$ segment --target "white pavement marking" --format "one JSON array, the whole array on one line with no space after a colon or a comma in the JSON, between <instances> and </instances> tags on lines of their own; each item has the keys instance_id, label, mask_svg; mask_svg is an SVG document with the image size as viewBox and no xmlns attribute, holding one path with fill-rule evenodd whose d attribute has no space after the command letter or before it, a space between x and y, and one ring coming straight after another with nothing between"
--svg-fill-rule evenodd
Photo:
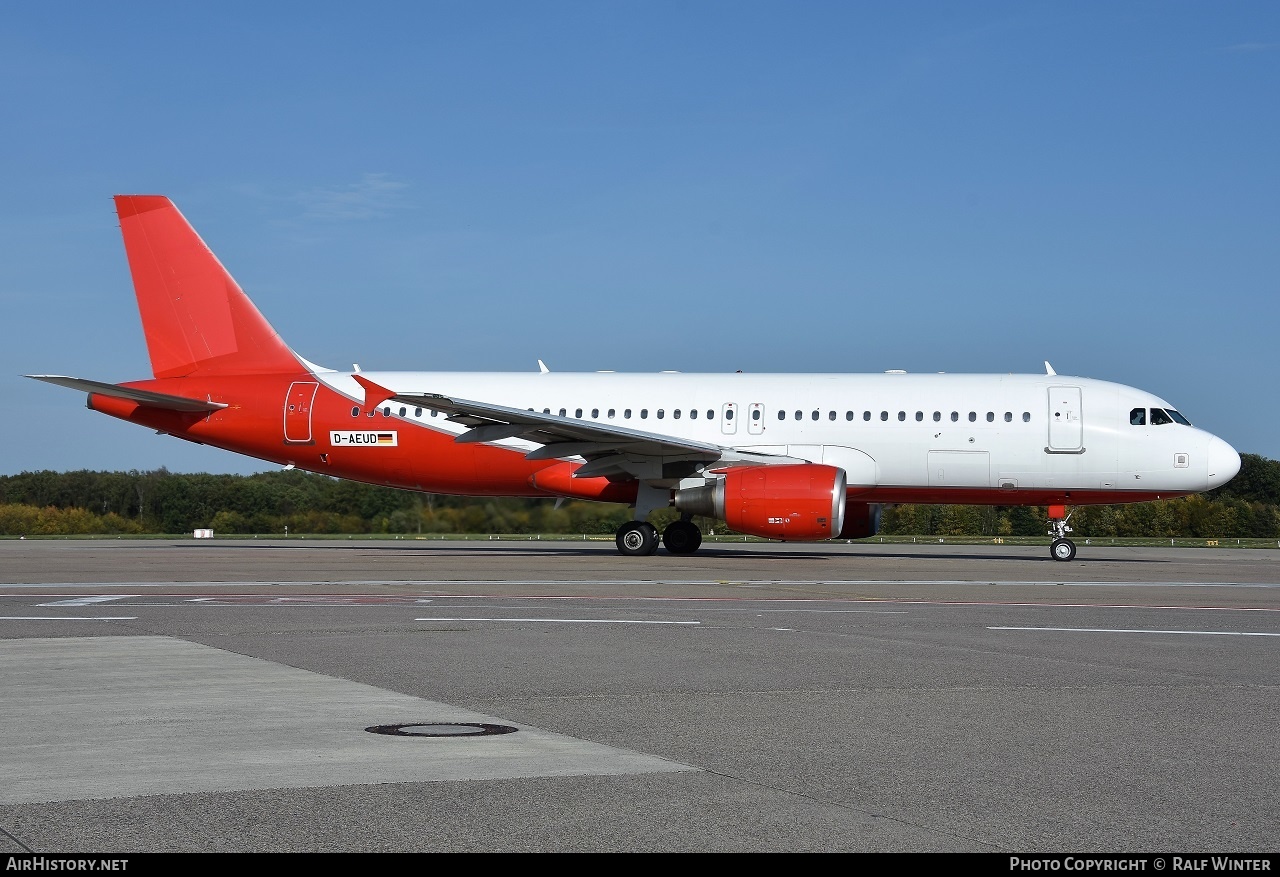
<instances>
[{"instance_id":1,"label":"white pavement marking","mask_svg":"<svg viewBox=\"0 0 1280 877\"><path fill-rule=\"evenodd\" d=\"M615 619L573 619L539 618L495 617L421 617L413 620L424 622L438 621L457 622L538 622L561 623L595 623L618 624L663 624L686 625L700 625L700 621L670 621Z\"/></svg>"},{"instance_id":2,"label":"white pavement marking","mask_svg":"<svg viewBox=\"0 0 1280 877\"><path fill-rule=\"evenodd\" d=\"M1151 634L1179 634L1225 636L1280 637L1280 633L1268 632L1208 631L1147 629L1115 629L1081 628L1033 627L988 627L989 630L1029 631L1040 632L1067 632L1100 633Z\"/></svg>"},{"instance_id":3,"label":"white pavement marking","mask_svg":"<svg viewBox=\"0 0 1280 877\"><path fill-rule=\"evenodd\" d=\"M105 637L0 639L0 701L11 706L0 729L0 805L154 795L367 784L569 776L600 776L692 771L697 768L658 757L586 741L439 703L168 637ZM371 725L483 723L513 725L518 731L502 735L435 738L378 735L366 731Z\"/></svg>"},{"instance_id":4,"label":"white pavement marking","mask_svg":"<svg viewBox=\"0 0 1280 877\"><path fill-rule=\"evenodd\" d=\"M43 607L64 607L81 606L99 603L118 601L124 599L137 598L142 595L127 594L117 595L86 596L38 604Z\"/></svg>"},{"instance_id":5,"label":"white pavement marking","mask_svg":"<svg viewBox=\"0 0 1280 877\"><path fill-rule=\"evenodd\" d=\"M137 616L101 617L52 616L0 616L0 621L114 621L137 620Z\"/></svg>"}]
</instances>

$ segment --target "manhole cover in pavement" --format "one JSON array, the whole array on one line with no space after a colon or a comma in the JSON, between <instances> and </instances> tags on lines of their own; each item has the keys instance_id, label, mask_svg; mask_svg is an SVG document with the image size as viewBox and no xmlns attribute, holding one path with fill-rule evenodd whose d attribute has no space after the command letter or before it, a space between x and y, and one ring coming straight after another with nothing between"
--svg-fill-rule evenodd
<instances>
[{"instance_id":1,"label":"manhole cover in pavement","mask_svg":"<svg viewBox=\"0 0 1280 877\"><path fill-rule=\"evenodd\" d=\"M397 736L440 737L481 736L506 734L516 732L516 728L510 726L480 723L417 723L409 724L378 725L365 728L369 732L379 734Z\"/></svg>"}]
</instances>

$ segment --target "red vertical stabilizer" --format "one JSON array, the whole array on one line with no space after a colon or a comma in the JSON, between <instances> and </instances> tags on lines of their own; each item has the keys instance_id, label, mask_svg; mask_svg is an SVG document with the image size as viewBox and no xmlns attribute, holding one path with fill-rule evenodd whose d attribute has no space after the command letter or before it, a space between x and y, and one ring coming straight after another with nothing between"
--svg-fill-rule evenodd
<instances>
[{"instance_id":1,"label":"red vertical stabilizer","mask_svg":"<svg viewBox=\"0 0 1280 877\"><path fill-rule=\"evenodd\" d=\"M115 201L154 376L158 378L212 375L301 372L304 367L168 198L148 195L116 195Z\"/></svg>"}]
</instances>

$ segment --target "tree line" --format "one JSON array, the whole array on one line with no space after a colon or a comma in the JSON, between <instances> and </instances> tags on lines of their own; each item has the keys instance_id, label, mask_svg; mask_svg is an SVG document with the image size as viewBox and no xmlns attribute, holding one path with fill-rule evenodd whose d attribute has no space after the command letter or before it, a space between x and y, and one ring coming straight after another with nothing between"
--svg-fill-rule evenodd
<instances>
[{"instance_id":1,"label":"tree line","mask_svg":"<svg viewBox=\"0 0 1280 877\"><path fill-rule=\"evenodd\" d=\"M207 527L222 535L275 534L611 534L631 516L624 505L530 498L472 498L414 492L344 480L298 470L267 472L247 476L172 473L163 468L149 471L38 471L0 477L0 536L180 534ZM1214 491L1166 501L1075 508L1070 523L1081 537L1143 537L1280 538L1280 461L1243 453L1241 471L1230 483ZM1046 508L954 505L899 505L883 510L881 534L939 536L1045 536ZM704 532L729 533L722 522L697 519ZM660 527L677 514L665 508L650 519Z\"/></svg>"}]
</instances>

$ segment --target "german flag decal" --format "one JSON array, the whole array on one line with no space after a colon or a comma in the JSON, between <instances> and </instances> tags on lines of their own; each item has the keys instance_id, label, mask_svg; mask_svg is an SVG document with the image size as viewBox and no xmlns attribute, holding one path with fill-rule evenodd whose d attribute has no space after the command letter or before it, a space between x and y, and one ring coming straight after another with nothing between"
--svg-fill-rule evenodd
<instances>
[{"instance_id":1,"label":"german flag decal","mask_svg":"<svg viewBox=\"0 0 1280 877\"><path fill-rule=\"evenodd\" d=\"M394 447L398 445L398 433L394 431L379 432L365 431L330 431L330 442L332 446L367 446Z\"/></svg>"}]
</instances>

